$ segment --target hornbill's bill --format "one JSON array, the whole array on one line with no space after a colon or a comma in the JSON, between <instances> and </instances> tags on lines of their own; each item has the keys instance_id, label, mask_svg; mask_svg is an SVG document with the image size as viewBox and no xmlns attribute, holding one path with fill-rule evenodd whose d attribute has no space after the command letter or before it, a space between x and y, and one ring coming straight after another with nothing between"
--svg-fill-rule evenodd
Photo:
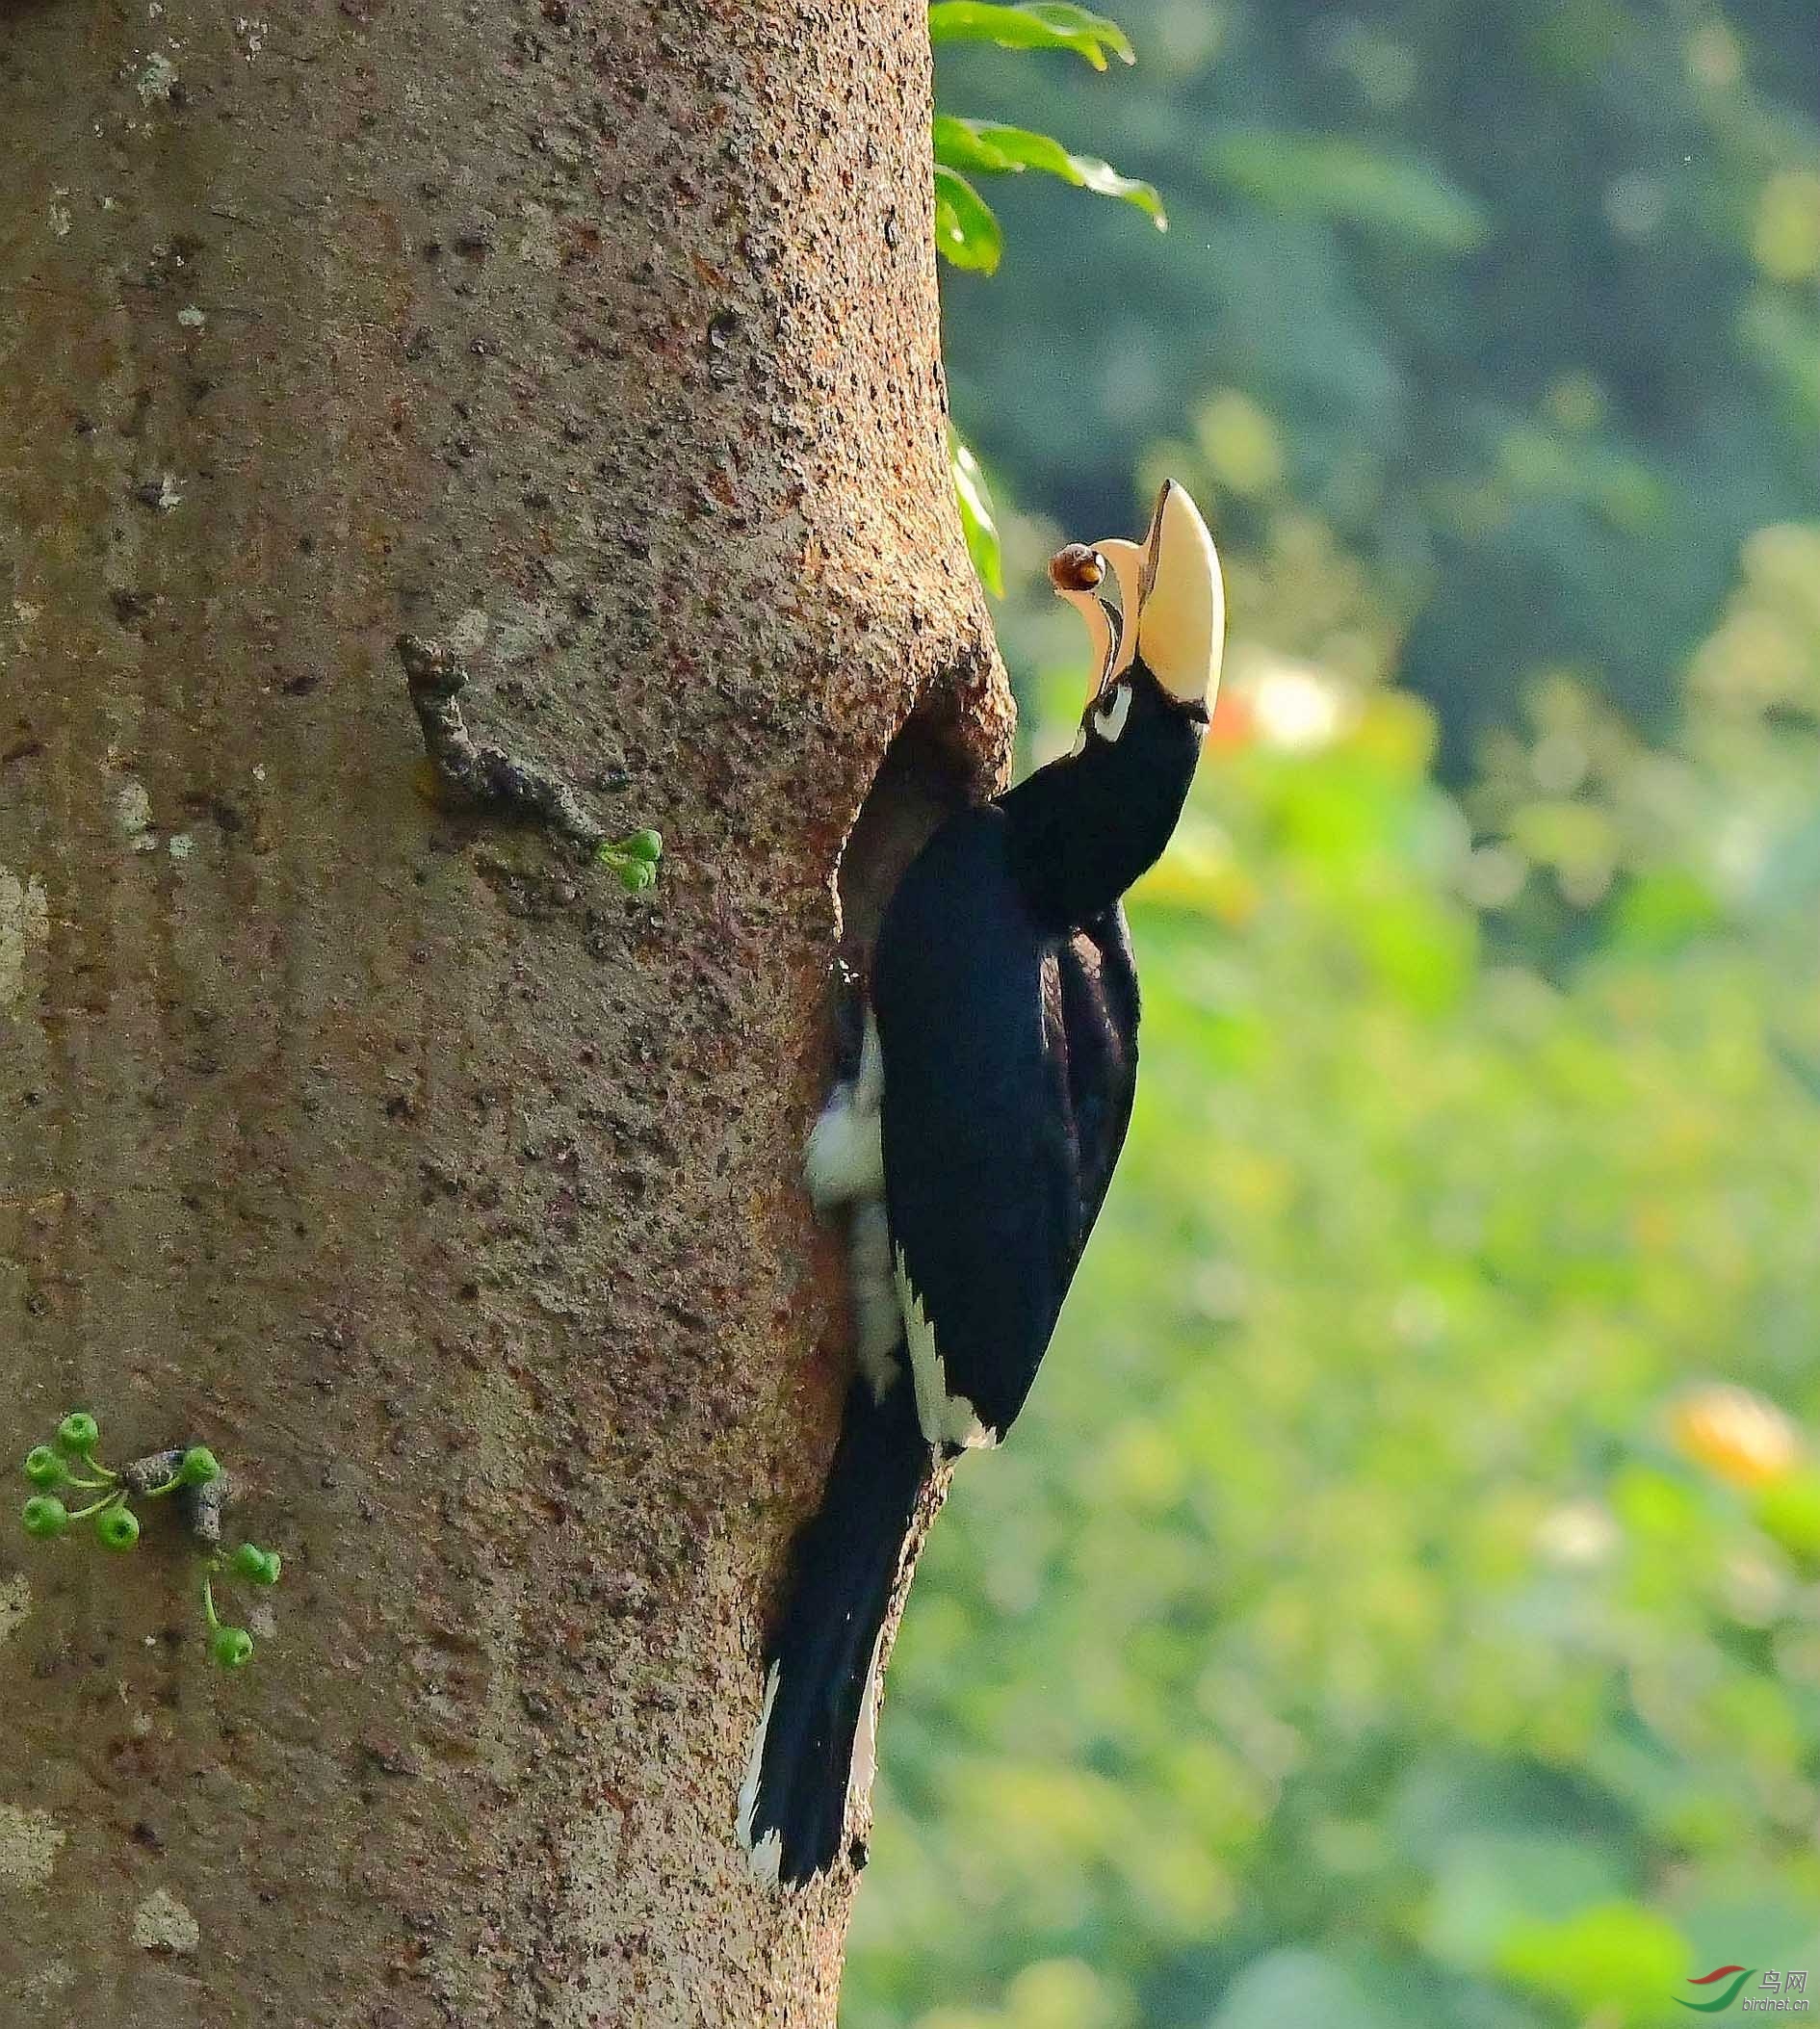
<instances>
[{"instance_id":1,"label":"hornbill's bill","mask_svg":"<svg viewBox=\"0 0 1820 2029\"><path fill-rule=\"evenodd\" d=\"M838 1086L809 1137L805 1178L819 1210L846 1209L858 1364L821 1507L797 1538L785 1606L767 1646L763 1711L738 1805L738 1833L760 1878L794 1884L834 1865L851 1796L864 1798L871 1778L880 1636L919 1498L939 1456L998 1444L1024 1405L1109 1182L1130 1120L1135 1078L1139 991L1120 897L1169 843L1189 789L1219 672L1224 599L1214 543L1187 492L1171 481L1162 486L1145 541L1070 546L1051 562L1055 588L1087 618L1100 668L1074 750L1002 795L943 822L904 873L880 922L856 1075Z\"/></svg>"}]
</instances>

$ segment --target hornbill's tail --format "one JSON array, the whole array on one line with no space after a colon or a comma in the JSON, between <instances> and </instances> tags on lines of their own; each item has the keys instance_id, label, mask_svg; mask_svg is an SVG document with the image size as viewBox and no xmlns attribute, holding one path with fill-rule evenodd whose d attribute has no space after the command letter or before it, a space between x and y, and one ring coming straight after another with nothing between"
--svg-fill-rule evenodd
<instances>
[{"instance_id":1,"label":"hornbill's tail","mask_svg":"<svg viewBox=\"0 0 1820 2029\"><path fill-rule=\"evenodd\" d=\"M820 1508L796 1538L787 1606L767 1648L764 1707L739 1799L739 1834L759 1879L793 1885L831 1866L840 1849L849 1793L864 1796L871 1782L879 1641L919 1500L935 1462L919 1425L905 1359L881 1401L862 1376L849 1389L840 1436Z\"/></svg>"}]
</instances>

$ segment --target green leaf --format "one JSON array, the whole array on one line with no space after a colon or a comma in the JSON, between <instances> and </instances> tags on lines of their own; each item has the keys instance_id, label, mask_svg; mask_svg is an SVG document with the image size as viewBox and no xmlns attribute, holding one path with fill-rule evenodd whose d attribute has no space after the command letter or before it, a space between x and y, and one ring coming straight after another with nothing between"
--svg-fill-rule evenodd
<instances>
[{"instance_id":1,"label":"green leaf","mask_svg":"<svg viewBox=\"0 0 1820 2029\"><path fill-rule=\"evenodd\" d=\"M950 426L949 436L950 466L966 544L976 573L988 590L996 597L1004 597L1001 540L993 503L980 464L971 449Z\"/></svg>"},{"instance_id":2,"label":"green leaf","mask_svg":"<svg viewBox=\"0 0 1820 2029\"><path fill-rule=\"evenodd\" d=\"M952 169L938 166L935 170L935 237L938 250L957 267L988 274L997 270L1002 251L1002 233L996 216L969 182Z\"/></svg>"},{"instance_id":3,"label":"green leaf","mask_svg":"<svg viewBox=\"0 0 1820 2029\"><path fill-rule=\"evenodd\" d=\"M1029 168L1053 175L1079 188L1131 203L1151 217L1160 230L1168 223L1157 192L1151 184L1120 175L1104 159L1073 153L1052 136L999 123L937 115L932 125L935 160L953 169L988 173L1019 173Z\"/></svg>"},{"instance_id":4,"label":"green leaf","mask_svg":"<svg viewBox=\"0 0 1820 2029\"><path fill-rule=\"evenodd\" d=\"M1020 167L986 138L986 124L938 113L932 122L933 152L936 161L957 170L993 173L1012 170Z\"/></svg>"},{"instance_id":5,"label":"green leaf","mask_svg":"<svg viewBox=\"0 0 1820 2029\"><path fill-rule=\"evenodd\" d=\"M1105 70L1107 51L1129 65L1135 60L1130 41L1116 23L1086 9L1055 0L1023 0L1023 4L987 4L987 0L934 0L928 18L931 41L987 41L1008 49L1027 50L1058 48L1074 51L1098 69Z\"/></svg>"},{"instance_id":6,"label":"green leaf","mask_svg":"<svg viewBox=\"0 0 1820 2029\"><path fill-rule=\"evenodd\" d=\"M1511 1979L1561 2001L1576 2017L1597 2013L1622 2021L1658 2016L1662 1996L1673 1995L1692 1956L1687 1943L1665 1915L1656 1909L1631 1901L1614 1900L1583 1909L1565 1920L1516 1925L1498 1949L1498 1967Z\"/></svg>"}]
</instances>

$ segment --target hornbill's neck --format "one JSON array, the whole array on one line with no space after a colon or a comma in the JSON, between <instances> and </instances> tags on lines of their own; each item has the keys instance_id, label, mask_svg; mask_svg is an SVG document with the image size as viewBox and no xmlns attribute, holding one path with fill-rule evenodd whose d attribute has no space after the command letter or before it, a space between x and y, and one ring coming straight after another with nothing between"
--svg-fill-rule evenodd
<instances>
[{"instance_id":1,"label":"hornbill's neck","mask_svg":"<svg viewBox=\"0 0 1820 2029\"><path fill-rule=\"evenodd\" d=\"M1208 715L1200 705L1185 705L1171 697L1139 660L1124 679L1132 693L1116 740L1094 731L1090 710L1084 748L1036 771L999 800L1007 819L1012 874L1037 922L1052 934L1066 935L1108 909L1159 857L1176 826L1190 786Z\"/></svg>"}]
</instances>

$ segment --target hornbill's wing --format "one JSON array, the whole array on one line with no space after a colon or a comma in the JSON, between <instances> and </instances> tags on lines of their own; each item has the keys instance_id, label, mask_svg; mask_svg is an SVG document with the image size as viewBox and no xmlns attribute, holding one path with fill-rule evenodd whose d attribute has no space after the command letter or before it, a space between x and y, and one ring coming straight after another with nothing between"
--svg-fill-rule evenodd
<instances>
[{"instance_id":1,"label":"hornbill's wing","mask_svg":"<svg viewBox=\"0 0 1820 2029\"><path fill-rule=\"evenodd\" d=\"M1135 1054L1135 986L1122 923L1115 910L1060 949L1030 919L1005 866L1001 814L989 806L949 824L910 870L886 912L874 956L872 991L885 1065L882 1123L887 1210L923 1427L930 1441L954 1445L993 1442L1010 1426L1029 1390L1107 1183L1129 1118Z\"/></svg>"},{"instance_id":2,"label":"hornbill's wing","mask_svg":"<svg viewBox=\"0 0 1820 2029\"><path fill-rule=\"evenodd\" d=\"M1056 956L1069 1097L1079 1153L1079 1243L1082 1248L1101 1209L1129 1127L1135 1088L1139 999L1134 962L1122 905L1116 904L1063 945Z\"/></svg>"}]
</instances>

